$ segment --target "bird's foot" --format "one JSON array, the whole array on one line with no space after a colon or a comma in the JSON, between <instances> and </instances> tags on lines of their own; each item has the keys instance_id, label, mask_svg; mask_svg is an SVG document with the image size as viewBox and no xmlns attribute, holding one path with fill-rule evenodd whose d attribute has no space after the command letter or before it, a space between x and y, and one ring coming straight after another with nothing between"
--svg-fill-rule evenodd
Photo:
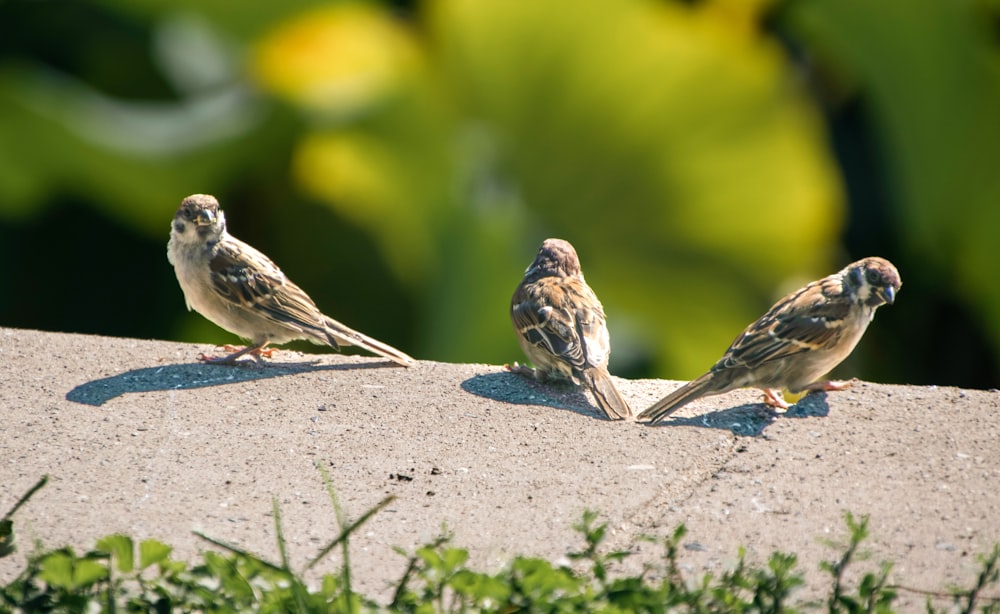
<instances>
[{"instance_id":1,"label":"bird's foot","mask_svg":"<svg viewBox=\"0 0 1000 614\"><path fill-rule=\"evenodd\" d=\"M226 352L244 352L239 355L248 354L265 358L273 358L274 354L277 350L277 348L253 346L248 347L226 344L220 348Z\"/></svg>"},{"instance_id":2,"label":"bird's foot","mask_svg":"<svg viewBox=\"0 0 1000 614\"><path fill-rule=\"evenodd\" d=\"M817 382L806 386L805 390L809 392L828 391L842 391L848 389L857 381L856 379L841 381L829 380Z\"/></svg>"},{"instance_id":3,"label":"bird's foot","mask_svg":"<svg viewBox=\"0 0 1000 614\"><path fill-rule=\"evenodd\" d=\"M201 361L207 364L224 365L232 365L241 357L248 354L258 359L262 357L267 358L271 358L275 352L275 348L269 348L264 344L244 347L228 345L221 346L221 350L232 353L221 357L210 356L203 353L199 353L196 358Z\"/></svg>"},{"instance_id":4,"label":"bird's foot","mask_svg":"<svg viewBox=\"0 0 1000 614\"><path fill-rule=\"evenodd\" d=\"M232 365L239 356L233 354L222 356L215 356L202 353L196 354L196 359L205 364L226 365ZM236 353L241 356L242 354Z\"/></svg>"},{"instance_id":5,"label":"bird's foot","mask_svg":"<svg viewBox=\"0 0 1000 614\"><path fill-rule=\"evenodd\" d=\"M512 364L505 364L504 367L508 372L525 376L530 377L537 380L541 380L540 371L526 365L523 365L515 362Z\"/></svg>"},{"instance_id":6,"label":"bird's foot","mask_svg":"<svg viewBox=\"0 0 1000 614\"><path fill-rule=\"evenodd\" d=\"M784 412L790 407L790 404L785 401L780 391L775 389L763 388L763 402L777 411Z\"/></svg>"}]
</instances>

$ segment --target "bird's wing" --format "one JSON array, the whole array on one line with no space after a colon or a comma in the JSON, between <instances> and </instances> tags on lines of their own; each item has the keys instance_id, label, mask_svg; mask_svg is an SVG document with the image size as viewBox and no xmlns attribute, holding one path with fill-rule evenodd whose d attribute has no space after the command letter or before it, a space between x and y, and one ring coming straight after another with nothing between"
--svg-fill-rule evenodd
<instances>
[{"instance_id":1,"label":"bird's wing","mask_svg":"<svg viewBox=\"0 0 1000 614\"><path fill-rule=\"evenodd\" d=\"M608 363L610 355L610 339L603 307L589 286L582 282L571 285L569 292L573 294L572 302L576 307L575 319L577 327L577 333L582 341L584 359L587 367L605 367Z\"/></svg>"},{"instance_id":2,"label":"bird's wing","mask_svg":"<svg viewBox=\"0 0 1000 614\"><path fill-rule=\"evenodd\" d=\"M325 327L322 314L308 295L288 279L278 267L262 253L250 246L236 240L219 241L214 249L210 261L210 277L214 291L234 307L251 311L275 322L306 332L325 335Z\"/></svg>"},{"instance_id":3,"label":"bird's wing","mask_svg":"<svg viewBox=\"0 0 1000 614\"><path fill-rule=\"evenodd\" d=\"M521 286L512 303L512 319L516 330L527 342L540 348L568 364L577 372L583 369L587 362L576 317L576 311L569 302L565 289L557 278L545 278L532 285L530 291Z\"/></svg>"},{"instance_id":4,"label":"bird's wing","mask_svg":"<svg viewBox=\"0 0 1000 614\"><path fill-rule=\"evenodd\" d=\"M849 300L844 300L838 288L825 279L814 283L784 298L737 337L723 357L713 369L739 367L753 369L765 363L782 359L802 352L836 347L845 330L845 323L850 314L851 304Z\"/></svg>"}]
</instances>

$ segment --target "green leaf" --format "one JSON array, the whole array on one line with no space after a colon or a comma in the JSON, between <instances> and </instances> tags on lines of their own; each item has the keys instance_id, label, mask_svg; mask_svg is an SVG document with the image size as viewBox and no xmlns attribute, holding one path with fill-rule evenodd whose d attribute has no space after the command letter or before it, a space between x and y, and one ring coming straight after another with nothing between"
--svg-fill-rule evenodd
<instances>
[{"instance_id":1,"label":"green leaf","mask_svg":"<svg viewBox=\"0 0 1000 614\"><path fill-rule=\"evenodd\" d=\"M485 144L462 152L470 176L459 179L470 186L459 200L480 224L520 214L519 231L492 254L505 261L513 248L523 250L520 266L479 291L503 305L544 236L565 236L578 248L586 275L607 308L611 327L630 316L638 330L662 330L658 335L635 335L631 343L642 346L674 376L697 375L715 361L734 335L773 301L778 285L788 277L828 275L845 211L842 186L818 110L790 77L794 70L777 43L739 20L720 20L711 3L658 2L649 0L591 0L583 6L573 0L474 2L444 1L431 4L429 15L437 61L469 124ZM436 343L465 348L464 330L503 331L513 340L508 324L484 309L477 324L448 331L445 323L431 325L443 335ZM666 300L665 289L650 289L650 279L669 280L668 287L682 287L698 301ZM442 279L472 265L459 259L443 259ZM649 322L697 322L698 326L650 328ZM475 223L461 226L463 233L484 234ZM770 236L781 248L760 249Z\"/></svg>"},{"instance_id":2,"label":"green leaf","mask_svg":"<svg viewBox=\"0 0 1000 614\"><path fill-rule=\"evenodd\" d=\"M468 551L460 548L449 548L444 550L442 562L445 569L452 571L456 570L468 560Z\"/></svg>"},{"instance_id":3,"label":"green leaf","mask_svg":"<svg viewBox=\"0 0 1000 614\"><path fill-rule=\"evenodd\" d=\"M105 537L97 541L96 548L111 555L116 564L117 569L123 573L128 573L132 571L134 567L134 542L130 537L118 534Z\"/></svg>"},{"instance_id":4,"label":"green leaf","mask_svg":"<svg viewBox=\"0 0 1000 614\"><path fill-rule=\"evenodd\" d=\"M49 584L55 587L70 591L76 591L108 577L108 567L103 563L88 557L77 558L70 549L62 549L51 553L43 557L39 562L40 571L39 576Z\"/></svg>"},{"instance_id":5,"label":"green leaf","mask_svg":"<svg viewBox=\"0 0 1000 614\"><path fill-rule=\"evenodd\" d=\"M231 595L236 599L245 603L251 603L255 601L255 593L249 582L240 572L236 562L242 558L239 554L230 558L211 552L205 552L205 559L206 563L220 583L222 590Z\"/></svg>"},{"instance_id":6,"label":"green leaf","mask_svg":"<svg viewBox=\"0 0 1000 614\"><path fill-rule=\"evenodd\" d=\"M151 565L155 564L159 564L166 561L172 551L172 547L153 539L142 540L139 548L140 558L140 569L145 569Z\"/></svg>"},{"instance_id":7,"label":"green leaf","mask_svg":"<svg viewBox=\"0 0 1000 614\"><path fill-rule=\"evenodd\" d=\"M73 587L73 573L74 557L71 551L56 551L45 556L39 561L40 577L46 582L52 586L65 589L69 589Z\"/></svg>"},{"instance_id":8,"label":"green leaf","mask_svg":"<svg viewBox=\"0 0 1000 614\"><path fill-rule=\"evenodd\" d=\"M487 602L502 603L508 598L511 592L508 584L495 577L484 574L477 573L467 569L462 569L457 572L450 582L451 588L457 592L479 603Z\"/></svg>"},{"instance_id":9,"label":"green leaf","mask_svg":"<svg viewBox=\"0 0 1000 614\"><path fill-rule=\"evenodd\" d=\"M75 587L80 588L84 588L109 577L109 570L105 562L88 558L84 558L77 561L73 570L73 582Z\"/></svg>"},{"instance_id":10,"label":"green leaf","mask_svg":"<svg viewBox=\"0 0 1000 614\"><path fill-rule=\"evenodd\" d=\"M520 578L522 590L528 596L539 597L551 595L561 591L575 592L583 581L573 576L572 572L562 568L555 568L547 561L542 559L522 557L515 560L512 567L515 574Z\"/></svg>"}]
</instances>

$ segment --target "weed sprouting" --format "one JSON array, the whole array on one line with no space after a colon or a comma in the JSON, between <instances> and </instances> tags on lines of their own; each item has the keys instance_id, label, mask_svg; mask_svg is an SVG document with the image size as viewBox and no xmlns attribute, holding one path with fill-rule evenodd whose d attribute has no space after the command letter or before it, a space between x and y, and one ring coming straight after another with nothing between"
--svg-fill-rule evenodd
<instances>
[{"instance_id":1,"label":"weed sprouting","mask_svg":"<svg viewBox=\"0 0 1000 614\"><path fill-rule=\"evenodd\" d=\"M888 584L891 563L884 563L849 587L844 572L865 554L859 549L869 533L869 518L846 513L847 544L831 544L840 555L820 566L833 579L826 600L820 603L793 603L794 592L805 583L794 554L774 552L763 566L749 564L742 547L734 566L717 576L707 573L697 578L684 573L680 558L687 529L681 524L669 535L657 540L664 553L659 563L646 566L637 576L615 572L630 551L605 551L608 524L599 522L599 513L587 510L574 528L583 540L581 549L566 554L570 564L554 564L543 559L518 556L496 574L472 570L468 551L452 544L453 536L444 528L436 539L410 553L397 549L407 562L387 604L354 591L349 548L350 536L394 499L387 497L352 522L341 507L327 472L320 470L335 512L340 532L301 568L295 569L286 549L280 506L273 500L278 557L276 562L201 533L196 534L220 550L203 552L199 563L192 565L171 558L172 547L155 540L136 541L126 535L112 535L97 541L94 548L78 556L70 547L38 551L29 556L26 566L12 582L0 588L0 613L11 612L329 612L403 612L407 613L520 612L751 612L770 613L826 610L831 613L890 612L901 590L926 595L928 612L1000 612L1000 599L984 594L1000 582L1000 544L980 559L982 569L971 589L942 592L925 591ZM13 551L12 515L45 483L44 477L0 521L0 557ZM340 569L310 586L303 576L338 546L341 551ZM934 603L951 603L936 611Z\"/></svg>"}]
</instances>

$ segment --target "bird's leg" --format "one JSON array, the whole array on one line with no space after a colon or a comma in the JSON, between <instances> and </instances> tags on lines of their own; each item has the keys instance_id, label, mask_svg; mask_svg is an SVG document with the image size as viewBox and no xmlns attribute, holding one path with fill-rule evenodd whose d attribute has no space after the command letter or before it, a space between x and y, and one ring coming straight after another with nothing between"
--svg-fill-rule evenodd
<instances>
[{"instance_id":1,"label":"bird's leg","mask_svg":"<svg viewBox=\"0 0 1000 614\"><path fill-rule=\"evenodd\" d=\"M807 385L804 389L809 392L824 391L840 391L845 390L851 387L855 380L838 381L830 380L824 380Z\"/></svg>"},{"instance_id":2,"label":"bird's leg","mask_svg":"<svg viewBox=\"0 0 1000 614\"><path fill-rule=\"evenodd\" d=\"M767 388L762 389L763 395L763 402L769 406L780 409L787 410L790 406L783 398L779 390Z\"/></svg>"},{"instance_id":3,"label":"bird's leg","mask_svg":"<svg viewBox=\"0 0 1000 614\"><path fill-rule=\"evenodd\" d=\"M537 380L541 380L540 375L541 372L526 365L523 365L516 362L511 365L506 363L503 368L512 373L531 377Z\"/></svg>"},{"instance_id":4,"label":"bird's leg","mask_svg":"<svg viewBox=\"0 0 1000 614\"><path fill-rule=\"evenodd\" d=\"M266 348L269 342L268 340L258 344L241 348L229 345L223 347L223 351L229 351L236 350L235 352L223 357L211 357L204 354L198 354L197 359L208 364L229 365L234 364L236 360L244 355L249 354L256 356L261 356L270 358L275 350L272 348Z\"/></svg>"},{"instance_id":5,"label":"bird's leg","mask_svg":"<svg viewBox=\"0 0 1000 614\"><path fill-rule=\"evenodd\" d=\"M257 356L268 358L273 358L274 353L277 351L277 348L261 347L251 347L247 353ZM230 344L226 344L220 348L226 352L238 352L247 349L243 346L234 346Z\"/></svg>"}]
</instances>

